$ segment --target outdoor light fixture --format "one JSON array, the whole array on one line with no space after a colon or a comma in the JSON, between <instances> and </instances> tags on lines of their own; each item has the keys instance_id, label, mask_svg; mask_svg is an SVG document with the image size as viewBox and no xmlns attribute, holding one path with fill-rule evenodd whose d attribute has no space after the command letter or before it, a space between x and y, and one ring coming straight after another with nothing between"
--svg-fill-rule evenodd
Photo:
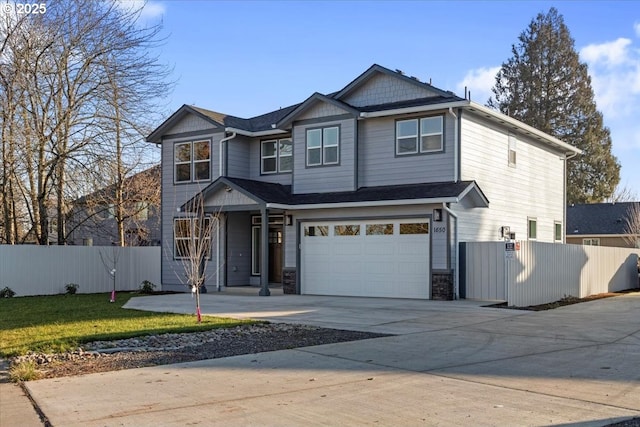
<instances>
[{"instance_id":1,"label":"outdoor light fixture","mask_svg":"<svg viewBox=\"0 0 640 427\"><path fill-rule=\"evenodd\" d=\"M285 223L287 226L291 226L293 224L292 215L286 215L285 218Z\"/></svg>"},{"instance_id":2,"label":"outdoor light fixture","mask_svg":"<svg viewBox=\"0 0 640 427\"><path fill-rule=\"evenodd\" d=\"M437 222L441 222L442 220L442 209L434 209L433 212L433 220Z\"/></svg>"}]
</instances>

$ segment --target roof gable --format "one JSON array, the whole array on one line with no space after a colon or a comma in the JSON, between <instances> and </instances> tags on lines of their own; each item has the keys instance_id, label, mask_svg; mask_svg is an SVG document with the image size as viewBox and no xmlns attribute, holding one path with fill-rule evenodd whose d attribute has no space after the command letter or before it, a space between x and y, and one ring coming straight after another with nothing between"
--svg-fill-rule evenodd
<instances>
[{"instance_id":1,"label":"roof gable","mask_svg":"<svg viewBox=\"0 0 640 427\"><path fill-rule=\"evenodd\" d=\"M316 92L299 105L277 123L278 128L288 127L294 120L319 117L323 117L340 114L350 114L356 117L359 113L359 111L348 105L332 98Z\"/></svg>"},{"instance_id":2,"label":"roof gable","mask_svg":"<svg viewBox=\"0 0 640 427\"><path fill-rule=\"evenodd\" d=\"M422 98L436 97L453 98L453 93L447 92L420 81L413 77L408 77L400 72L395 72L379 65L375 64L332 97L355 107L360 107L392 103Z\"/></svg>"},{"instance_id":3,"label":"roof gable","mask_svg":"<svg viewBox=\"0 0 640 427\"><path fill-rule=\"evenodd\" d=\"M181 107L168 118L145 139L148 142L160 143L164 135L179 133L196 130L215 129L223 129L223 124L215 118L220 119L222 115L214 112L191 106L185 104ZM211 113L213 114L205 114L205 112Z\"/></svg>"}]
</instances>

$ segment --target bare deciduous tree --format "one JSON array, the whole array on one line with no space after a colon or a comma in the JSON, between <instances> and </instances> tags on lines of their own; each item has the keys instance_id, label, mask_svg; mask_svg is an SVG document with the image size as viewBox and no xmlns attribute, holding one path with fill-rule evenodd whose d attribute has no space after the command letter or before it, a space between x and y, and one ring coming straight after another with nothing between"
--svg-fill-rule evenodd
<instances>
[{"instance_id":1,"label":"bare deciduous tree","mask_svg":"<svg viewBox=\"0 0 640 427\"><path fill-rule=\"evenodd\" d=\"M634 202L629 208L626 215L625 220L625 241L631 246L635 248L640 248L640 202Z\"/></svg>"}]
</instances>

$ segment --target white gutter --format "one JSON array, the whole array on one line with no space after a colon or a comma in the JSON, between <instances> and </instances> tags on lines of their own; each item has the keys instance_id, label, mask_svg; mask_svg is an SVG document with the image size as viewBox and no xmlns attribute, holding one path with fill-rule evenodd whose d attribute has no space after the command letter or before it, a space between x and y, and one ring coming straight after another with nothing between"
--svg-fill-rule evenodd
<instances>
[{"instance_id":1,"label":"white gutter","mask_svg":"<svg viewBox=\"0 0 640 427\"><path fill-rule=\"evenodd\" d=\"M458 101L447 103L435 104L431 105L400 108L389 110L369 112L361 112L359 117L364 118L381 117L394 115L424 112L437 110L441 110L449 108L465 107L469 107L469 101L466 100L462 101Z\"/></svg>"},{"instance_id":2,"label":"white gutter","mask_svg":"<svg viewBox=\"0 0 640 427\"><path fill-rule=\"evenodd\" d=\"M580 153L572 153L574 154L564 156L564 180L563 184L564 188L563 195L563 226L564 230L562 238L562 243L566 244L566 240L567 234L566 230L567 224L567 168L568 164L567 161L572 158L578 155ZM554 232L555 234L555 229Z\"/></svg>"},{"instance_id":3,"label":"white gutter","mask_svg":"<svg viewBox=\"0 0 640 427\"><path fill-rule=\"evenodd\" d=\"M451 197L449 198L425 199L389 200L383 201L350 202L330 203L315 204L293 205L274 203L266 203L266 209L299 210L337 208L368 207L388 206L409 205L431 204L446 203L458 203L459 201L458 197Z\"/></svg>"},{"instance_id":4,"label":"white gutter","mask_svg":"<svg viewBox=\"0 0 640 427\"><path fill-rule=\"evenodd\" d=\"M457 115L453 111L453 107L449 107L449 112L454 118L454 182L458 183L458 170L459 166L458 161L458 119Z\"/></svg>"},{"instance_id":5,"label":"white gutter","mask_svg":"<svg viewBox=\"0 0 640 427\"><path fill-rule=\"evenodd\" d=\"M455 254L455 258L456 266L454 274L454 299L459 299L459 273L460 265L459 261L458 226L458 217L443 201L442 205L443 209L452 217L455 219L455 231L454 236Z\"/></svg>"},{"instance_id":6,"label":"white gutter","mask_svg":"<svg viewBox=\"0 0 640 427\"><path fill-rule=\"evenodd\" d=\"M514 128L532 136L564 150L566 150L565 153L570 153L581 154L582 151L571 145L546 133L532 127L518 120L484 106L469 100L469 104L465 107L471 111L476 111L486 116L486 117L494 119L504 124L509 125Z\"/></svg>"},{"instance_id":7,"label":"white gutter","mask_svg":"<svg viewBox=\"0 0 640 427\"><path fill-rule=\"evenodd\" d=\"M224 131L231 132L241 135L252 137L256 137L276 135L287 133L290 133L287 131L278 129L268 130L253 132L231 127L226 127Z\"/></svg>"},{"instance_id":8,"label":"white gutter","mask_svg":"<svg viewBox=\"0 0 640 427\"><path fill-rule=\"evenodd\" d=\"M229 136L221 139L219 143L219 176L223 176L223 143L232 139L236 137L236 132L234 132Z\"/></svg>"}]
</instances>

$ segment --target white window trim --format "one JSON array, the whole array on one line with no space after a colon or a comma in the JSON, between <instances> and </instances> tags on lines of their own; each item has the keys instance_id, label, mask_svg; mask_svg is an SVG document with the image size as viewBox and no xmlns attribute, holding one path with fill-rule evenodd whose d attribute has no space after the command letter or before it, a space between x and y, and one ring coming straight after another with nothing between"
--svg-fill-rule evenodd
<instances>
[{"instance_id":1,"label":"white window trim","mask_svg":"<svg viewBox=\"0 0 640 427\"><path fill-rule=\"evenodd\" d=\"M510 134L508 136L508 166L511 167L515 168L517 163L517 140L515 136L516 135ZM512 154L513 152L513 160L512 157L511 152Z\"/></svg>"},{"instance_id":2,"label":"white window trim","mask_svg":"<svg viewBox=\"0 0 640 427\"><path fill-rule=\"evenodd\" d=\"M537 224L537 218L532 217L528 217L527 220L527 236L528 240L537 240L538 229ZM531 222L535 223L535 229L536 233L535 237L531 237L531 233L530 235L531 229L530 224Z\"/></svg>"},{"instance_id":3,"label":"white window trim","mask_svg":"<svg viewBox=\"0 0 640 427\"><path fill-rule=\"evenodd\" d=\"M193 217L177 217L173 219L173 233L174 251L173 255L176 260L188 259L188 256L179 256L177 248L177 241L180 240L190 241L194 237L195 221L199 218ZM186 237L176 237L176 221L189 221L190 236ZM210 216L207 216L203 219L206 221L215 221L216 219ZM209 250L209 255L208 259L211 260L213 251ZM211 247L213 236L213 232L209 242L210 248L211 249ZM215 225L211 228L214 230L216 226Z\"/></svg>"},{"instance_id":4,"label":"white window trim","mask_svg":"<svg viewBox=\"0 0 640 427\"><path fill-rule=\"evenodd\" d=\"M600 238L584 238L582 239L582 243L583 245L592 246L600 246ZM594 245L594 244L592 243L596 242L598 243Z\"/></svg>"},{"instance_id":5,"label":"white window trim","mask_svg":"<svg viewBox=\"0 0 640 427\"><path fill-rule=\"evenodd\" d=\"M282 161L281 163L282 158L293 158L293 140L290 138L285 138L277 140L277 167L278 173L291 173L293 170L293 162L291 162L291 169L285 170L282 169ZM283 155L280 149L283 141L288 141L292 148L291 153Z\"/></svg>"},{"instance_id":6,"label":"white window trim","mask_svg":"<svg viewBox=\"0 0 640 427\"><path fill-rule=\"evenodd\" d=\"M211 181L212 177L212 145L211 140L207 139L202 140L198 140L174 143L174 169L173 171L175 184L194 183ZM207 143L209 147L209 159L197 160L195 158L194 145L198 143ZM190 161L181 161L179 163L176 159L177 146L178 147L184 145L189 145L190 153ZM201 163L208 163L209 169L209 177L204 179L196 179L196 165ZM189 164L189 170L190 172L188 180L177 180L177 165Z\"/></svg>"},{"instance_id":7,"label":"white window trim","mask_svg":"<svg viewBox=\"0 0 640 427\"><path fill-rule=\"evenodd\" d=\"M311 128L305 130L306 167L315 167L329 165L338 165L340 162L340 126L328 126L320 128ZM308 147L308 136L310 131L320 131L320 147ZM337 133L336 143L329 145L325 144L325 132L329 129L336 129ZM332 148L336 147L336 162L325 162L325 148ZM309 158L309 150L320 150L320 161L317 163L310 163Z\"/></svg>"},{"instance_id":8,"label":"white window trim","mask_svg":"<svg viewBox=\"0 0 640 427\"><path fill-rule=\"evenodd\" d=\"M554 226L553 230L554 236L554 242L562 242L563 240L563 234L562 222L560 221L554 221ZM560 235L560 239L557 239L556 232L556 228L559 224L561 232Z\"/></svg>"},{"instance_id":9,"label":"white window trim","mask_svg":"<svg viewBox=\"0 0 640 427\"><path fill-rule=\"evenodd\" d=\"M429 116L407 119L396 121L395 144L395 152L396 156L400 156L420 154L436 153L440 153L444 151L444 116L439 115L437 116ZM440 149L422 149L422 137L427 136L433 136L436 135L440 135ZM417 134L411 135L398 136L398 131L400 123L413 121L414 120L416 123ZM440 132L422 132L422 121L426 119L440 119L440 124L441 128ZM400 141L404 139L415 139L416 142L415 149L411 151L399 152Z\"/></svg>"},{"instance_id":10,"label":"white window trim","mask_svg":"<svg viewBox=\"0 0 640 427\"><path fill-rule=\"evenodd\" d=\"M265 140L261 142L261 174L278 174L278 162L279 140ZM267 159L276 159L275 166L275 170L271 171L265 171L264 166L264 161ZM264 145L268 143L275 143L275 150L273 155L265 155Z\"/></svg>"},{"instance_id":11,"label":"white window trim","mask_svg":"<svg viewBox=\"0 0 640 427\"><path fill-rule=\"evenodd\" d=\"M261 247L256 247L257 243L256 233L257 231L258 236L261 236L261 225L255 225L251 227L251 275L256 276L260 275L260 267Z\"/></svg>"}]
</instances>

